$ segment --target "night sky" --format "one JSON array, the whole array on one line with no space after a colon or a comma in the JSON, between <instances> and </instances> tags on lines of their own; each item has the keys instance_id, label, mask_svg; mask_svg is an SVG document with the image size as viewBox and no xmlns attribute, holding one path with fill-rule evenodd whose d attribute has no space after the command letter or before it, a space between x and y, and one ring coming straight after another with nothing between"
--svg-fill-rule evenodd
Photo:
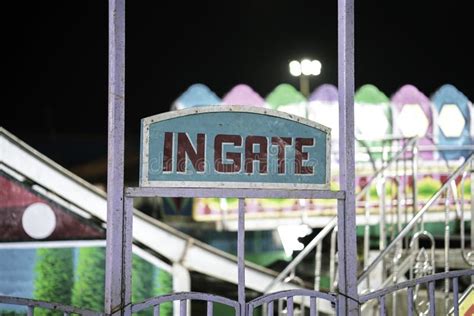
<instances>
[{"instance_id":1,"label":"night sky","mask_svg":"<svg viewBox=\"0 0 474 316\"><path fill-rule=\"evenodd\" d=\"M317 1L192 1L127 1L126 127L130 145L129 150L136 151L140 118L167 111L173 101L193 83L205 83L220 97L237 84L246 83L264 97L280 83L290 83L298 87L298 81L288 73L288 61L305 57L320 59L323 66L321 75L311 80L311 90L323 83L337 84L337 0ZM101 157L106 153L108 25L108 3L104 0L78 1L48 0L28 3L16 1L4 5L2 12L13 20L4 28L3 48L8 54L6 61L7 77L6 87L7 101L2 103L1 125L47 155L70 168ZM389 1L361 0L356 2L356 88L365 83L375 84L389 96L406 83L412 83L428 96L444 83L451 83L474 101L473 54L467 43L473 40L471 14L467 1Z\"/></svg>"}]
</instances>

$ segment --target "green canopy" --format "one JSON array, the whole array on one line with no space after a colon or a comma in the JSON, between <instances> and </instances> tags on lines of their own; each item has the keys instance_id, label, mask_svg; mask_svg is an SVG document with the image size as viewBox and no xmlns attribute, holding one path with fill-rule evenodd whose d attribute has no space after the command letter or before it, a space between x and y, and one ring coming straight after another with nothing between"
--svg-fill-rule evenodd
<instances>
[{"instance_id":1,"label":"green canopy","mask_svg":"<svg viewBox=\"0 0 474 316\"><path fill-rule=\"evenodd\" d=\"M269 106L274 109L278 109L281 106L285 106L285 105L301 103L306 101L306 98L297 90L293 86L289 84L280 84L266 97L266 101Z\"/></svg>"},{"instance_id":2,"label":"green canopy","mask_svg":"<svg viewBox=\"0 0 474 316\"><path fill-rule=\"evenodd\" d=\"M374 104L378 104L389 103L389 98L375 86L370 84L365 84L359 88L355 94L355 103Z\"/></svg>"}]
</instances>

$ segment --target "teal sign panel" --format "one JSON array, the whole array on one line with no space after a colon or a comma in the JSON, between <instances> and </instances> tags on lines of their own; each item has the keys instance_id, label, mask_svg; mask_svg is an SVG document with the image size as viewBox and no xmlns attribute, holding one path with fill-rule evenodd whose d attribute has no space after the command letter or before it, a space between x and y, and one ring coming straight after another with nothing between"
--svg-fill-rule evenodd
<instances>
[{"instance_id":1,"label":"teal sign panel","mask_svg":"<svg viewBox=\"0 0 474 316\"><path fill-rule=\"evenodd\" d=\"M142 119L141 142L140 187L230 187L234 188L329 189L330 169L329 163L330 147L330 129L314 122L290 114L268 109L244 106L214 106L187 109L160 114Z\"/></svg>"}]
</instances>

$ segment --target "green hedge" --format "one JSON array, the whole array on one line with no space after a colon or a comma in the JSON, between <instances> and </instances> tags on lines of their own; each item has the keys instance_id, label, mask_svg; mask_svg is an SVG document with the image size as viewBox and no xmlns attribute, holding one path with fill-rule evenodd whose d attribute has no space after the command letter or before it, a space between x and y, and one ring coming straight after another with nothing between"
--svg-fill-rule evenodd
<instances>
[{"instance_id":1,"label":"green hedge","mask_svg":"<svg viewBox=\"0 0 474 316\"><path fill-rule=\"evenodd\" d=\"M71 304L71 291L74 282L73 259L73 250L69 248L62 249L38 249L35 268L34 295L35 299L56 302L66 304ZM56 315L61 315L61 313L44 309L35 309L35 316Z\"/></svg>"},{"instance_id":2,"label":"green hedge","mask_svg":"<svg viewBox=\"0 0 474 316\"><path fill-rule=\"evenodd\" d=\"M103 311L104 299L105 267L105 248L80 248L76 273L76 278L72 293L72 304L79 307L100 311Z\"/></svg>"}]
</instances>

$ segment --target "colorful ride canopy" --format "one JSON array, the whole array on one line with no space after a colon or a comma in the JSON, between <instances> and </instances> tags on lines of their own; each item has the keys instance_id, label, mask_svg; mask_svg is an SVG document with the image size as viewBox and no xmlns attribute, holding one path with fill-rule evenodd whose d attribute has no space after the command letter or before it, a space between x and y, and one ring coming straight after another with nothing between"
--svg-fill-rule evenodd
<instances>
[{"instance_id":1,"label":"colorful ride canopy","mask_svg":"<svg viewBox=\"0 0 474 316\"><path fill-rule=\"evenodd\" d=\"M331 141L333 154L338 149L339 133L338 101L338 92L337 87L331 84L322 84L313 91L309 98L307 110L308 119L316 122L324 126L331 128ZM337 162L338 154L335 155L331 155L334 161Z\"/></svg>"},{"instance_id":2,"label":"colorful ride canopy","mask_svg":"<svg viewBox=\"0 0 474 316\"><path fill-rule=\"evenodd\" d=\"M465 149L455 149L456 146L472 145L471 132L471 105L467 97L452 85L446 83L434 93L431 98L432 103L437 115L435 131L435 143L441 147L439 153L441 158L449 160L459 159L461 157L466 157L473 151ZM445 147L446 151L441 148L444 146L453 146L452 150Z\"/></svg>"},{"instance_id":3,"label":"colorful ride canopy","mask_svg":"<svg viewBox=\"0 0 474 316\"><path fill-rule=\"evenodd\" d=\"M241 105L250 106L265 107L265 100L249 86L244 84L239 84L234 87L223 97L222 102L223 105Z\"/></svg>"},{"instance_id":4,"label":"colorful ride canopy","mask_svg":"<svg viewBox=\"0 0 474 316\"><path fill-rule=\"evenodd\" d=\"M193 107L205 106L216 105L220 105L221 101L219 97L204 84L197 83L192 85L182 94L175 101L171 106L171 110L178 110Z\"/></svg>"},{"instance_id":5,"label":"colorful ride canopy","mask_svg":"<svg viewBox=\"0 0 474 316\"><path fill-rule=\"evenodd\" d=\"M292 85L284 83L277 86L266 98L266 102L269 107L277 110L302 117L306 117L306 99L300 92L295 89Z\"/></svg>"},{"instance_id":6,"label":"colorful ride canopy","mask_svg":"<svg viewBox=\"0 0 474 316\"><path fill-rule=\"evenodd\" d=\"M375 86L371 84L365 84L358 89L355 94L355 133L358 140L357 145L366 148L367 152L374 158L381 158L384 144L390 146L390 142L385 140L392 135L392 113L389 98Z\"/></svg>"},{"instance_id":7,"label":"colorful ride canopy","mask_svg":"<svg viewBox=\"0 0 474 316\"><path fill-rule=\"evenodd\" d=\"M415 86L407 84L403 86L392 96L391 100L393 113L394 129L394 133L399 136L406 137L411 137L418 136L419 138L420 156L425 159L432 159L434 147L429 147L434 145L433 138L433 116L431 106L431 102L428 97L418 90Z\"/></svg>"},{"instance_id":8,"label":"colorful ride canopy","mask_svg":"<svg viewBox=\"0 0 474 316\"><path fill-rule=\"evenodd\" d=\"M339 126L338 117L338 91L336 86L329 84L324 84L316 88L310 96L309 98L307 111L309 119L332 129L332 139L337 141L338 137Z\"/></svg>"}]
</instances>

